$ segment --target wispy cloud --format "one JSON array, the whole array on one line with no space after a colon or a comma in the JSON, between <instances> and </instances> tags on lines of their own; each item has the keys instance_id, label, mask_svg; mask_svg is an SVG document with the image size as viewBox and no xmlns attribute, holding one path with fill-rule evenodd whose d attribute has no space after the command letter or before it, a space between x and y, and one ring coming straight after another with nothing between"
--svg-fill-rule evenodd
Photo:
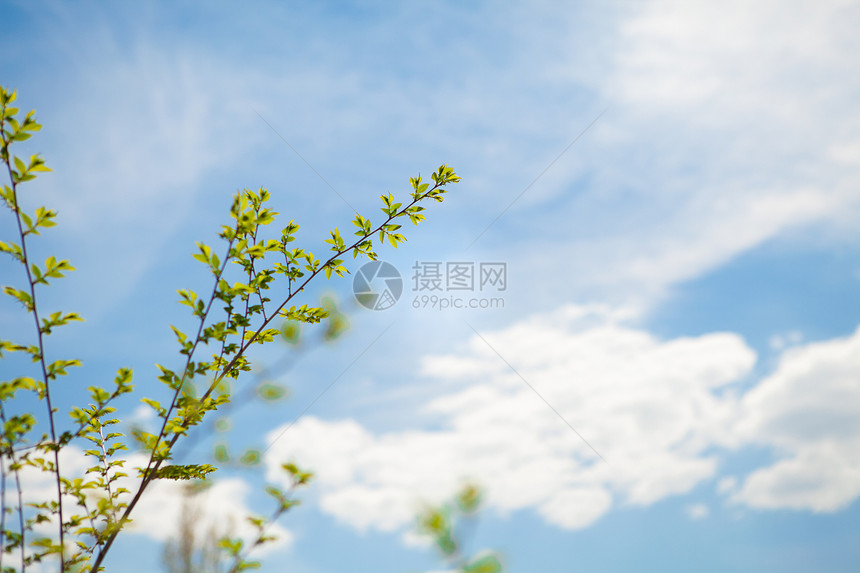
<instances>
[{"instance_id":1,"label":"wispy cloud","mask_svg":"<svg viewBox=\"0 0 860 573\"><path fill-rule=\"evenodd\" d=\"M646 305L666 300L667 288L698 277L769 240L778 240L800 229L815 229L815 235L831 241L851 241L851 224L860 214L860 164L854 151L860 141L860 119L855 106L860 90L843 79L856 73L860 44L844 21L856 16L856 8L840 2L816 5L796 4L793 12L774 4L734 2L717 7L694 3L653 2L614 16L614 35L607 52L599 55L569 51L569 78L594 91L610 109L569 162L560 162L530 197L533 204L514 207L484 243L514 260L531 276L541 277L528 286L560 302L560 292L581 300L614 300L625 304L636 298ZM576 70L584 62L602 62L602 67L585 64L588 73Z\"/></svg>"}]
</instances>

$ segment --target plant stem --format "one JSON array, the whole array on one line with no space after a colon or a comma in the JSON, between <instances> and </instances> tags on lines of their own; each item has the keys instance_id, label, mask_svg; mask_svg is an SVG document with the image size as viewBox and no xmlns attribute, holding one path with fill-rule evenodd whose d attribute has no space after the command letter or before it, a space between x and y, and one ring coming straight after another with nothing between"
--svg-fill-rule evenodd
<instances>
[{"instance_id":1,"label":"plant stem","mask_svg":"<svg viewBox=\"0 0 860 573\"><path fill-rule=\"evenodd\" d=\"M35 288L35 283L32 277L27 250L26 237L23 227L17 192L17 184L14 177L8 152L9 143L5 139L5 134L3 143L7 156L5 163L11 183L13 207L21 241L22 256L31 298L32 312L34 318L38 339L39 361L44 381L44 390L52 444L50 448L53 452L54 464L53 472L56 477L56 490L58 507L59 527L59 538L61 571L65 571L64 546L64 525L62 501L61 475L59 457L59 446L57 442L54 416L45 356L44 339L39 317Z\"/></svg>"}]
</instances>

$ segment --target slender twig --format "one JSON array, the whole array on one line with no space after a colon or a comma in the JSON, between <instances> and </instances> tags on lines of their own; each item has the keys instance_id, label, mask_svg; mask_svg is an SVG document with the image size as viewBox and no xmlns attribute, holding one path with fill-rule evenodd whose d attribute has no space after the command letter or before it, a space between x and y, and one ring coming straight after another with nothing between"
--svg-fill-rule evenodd
<instances>
[{"instance_id":1,"label":"slender twig","mask_svg":"<svg viewBox=\"0 0 860 573\"><path fill-rule=\"evenodd\" d=\"M205 401L225 377L245 354L249 347L256 342L259 335L296 295L302 292L307 284L330 265L333 261L356 248L370 237L379 232L394 219L400 216L417 203L426 198L438 188L449 183L440 179L429 189L422 194L413 196L413 200L408 205L393 213L381 224L371 231L363 234L349 246L337 251L307 277L295 291L291 292L272 314L264 319L262 323L245 342L241 343L238 350L228 364L221 369L199 401ZM232 243L232 237L228 245L227 254L215 278L212 294L202 316L194 342L188 352L186 363L182 377L177 385L170 407L166 411L161 429L157 437L140 485L128 505L120 521L126 521L149 484L155 477L166 457L157 455L158 448L166 434L166 428L181 392L182 387L188 374L189 365L200 342L205 323L218 292L218 284L229 260ZM90 570L96 572L119 532L118 527L109 537ZM169 453L183 434L175 433L169 441L166 449Z\"/></svg>"},{"instance_id":2,"label":"slender twig","mask_svg":"<svg viewBox=\"0 0 860 573\"><path fill-rule=\"evenodd\" d=\"M4 570L2 565L6 550L5 544L6 534L6 530L5 526L6 518L6 482L5 451L0 451L0 571ZM2 402L0 402L0 420L5 428L6 420ZM10 446L10 455L14 465L14 453Z\"/></svg>"},{"instance_id":3,"label":"slender twig","mask_svg":"<svg viewBox=\"0 0 860 573\"><path fill-rule=\"evenodd\" d=\"M24 520L24 504L19 470L16 466L15 473L15 477L18 501L18 509L19 525L21 533L20 547L22 563L22 573L24 573L26 569L26 560L25 556L26 542L26 532Z\"/></svg>"},{"instance_id":4,"label":"slender twig","mask_svg":"<svg viewBox=\"0 0 860 573\"><path fill-rule=\"evenodd\" d=\"M93 421L104 414L107 406L118 397L124 393L120 390L116 390L102 403L100 407L95 409L87 418L79 423L77 429L73 431L68 431L61 436L65 444L73 440L82 436L90 426ZM23 446L15 449L16 452L23 452L31 450L37 450L42 448L46 445L44 439L27 446Z\"/></svg>"},{"instance_id":5,"label":"slender twig","mask_svg":"<svg viewBox=\"0 0 860 573\"><path fill-rule=\"evenodd\" d=\"M182 376L175 390L170 406L164 416L164 421L155 442L146 468L143 473L142 480L136 492L119 521L121 523L126 521L148 485L154 478L164 459L157 456L158 447L161 443L162 438L166 437L166 429L172 413L175 408L183 386L195 350L200 342L204 326L209 313L215 300L219 282L230 259L229 254L234 239L228 239L228 253L215 277L213 290L208 303L200 319L200 324L193 344L188 353ZM99 552L90 571L96 572L118 534L121 528L117 527L110 534L104 545ZM173 440L168 449L175 443Z\"/></svg>"},{"instance_id":6,"label":"slender twig","mask_svg":"<svg viewBox=\"0 0 860 573\"><path fill-rule=\"evenodd\" d=\"M250 555L253 550L264 542L266 531L271 527L272 523L276 522L282 514L289 510L289 506L285 507L281 505L273 512L272 517L267 520L265 524L259 529L258 536L245 552L244 556L238 553L235 557L234 563L228 573L237 573L241 566ZM284 494L284 498L290 498L296 489L298 484L293 483L288 490Z\"/></svg>"},{"instance_id":7,"label":"slender twig","mask_svg":"<svg viewBox=\"0 0 860 573\"><path fill-rule=\"evenodd\" d=\"M265 309L265 302L270 299L264 299L261 289L255 289L257 294L260 301L261 313L264 320L268 320ZM251 276L249 280L249 283L256 279L259 275L255 271L253 264L253 257L251 263Z\"/></svg>"},{"instance_id":8,"label":"slender twig","mask_svg":"<svg viewBox=\"0 0 860 573\"><path fill-rule=\"evenodd\" d=\"M290 354L285 352L277 361L274 365L268 367L263 366L261 370L255 373L250 383L245 387L243 395L235 394L231 394L231 400L222 407L222 414L226 415L237 410L249 402L256 388L256 384L285 372L292 366L288 363L296 358ZM180 447L185 448L173 453L175 459L181 459L187 455L195 446L195 441L200 438L200 432L204 429L201 424L201 428L196 432L190 433L182 443ZM302 352L296 348L295 352Z\"/></svg>"},{"instance_id":9,"label":"slender twig","mask_svg":"<svg viewBox=\"0 0 860 573\"><path fill-rule=\"evenodd\" d=\"M15 476L18 496L18 508L21 536L20 542L21 546L22 572L24 571L26 565L24 561L25 557L24 551L26 538L23 517L23 502L21 492L19 472L19 464L10 442L8 453ZM2 472L2 517L0 517L0 544L0 570L2 570L2 561L6 551L5 543L6 489L6 473L5 460L6 452L0 452L0 472ZM2 402L0 402L0 420L5 428L7 421Z\"/></svg>"},{"instance_id":10,"label":"slender twig","mask_svg":"<svg viewBox=\"0 0 860 573\"><path fill-rule=\"evenodd\" d=\"M105 488L107 492L107 498L110 502L111 510L113 509L113 504L115 498L111 487L110 472L110 467L108 459L108 453L105 447L106 442L101 424L98 428L100 440L99 446L102 452L103 456L102 458L103 474L105 482ZM109 525L112 525L112 518L114 517L111 513L106 516Z\"/></svg>"},{"instance_id":11,"label":"slender twig","mask_svg":"<svg viewBox=\"0 0 860 573\"><path fill-rule=\"evenodd\" d=\"M5 528L6 506L6 478L5 457L5 453L0 452L0 571L3 571L3 559L6 553L5 548L6 529Z\"/></svg>"},{"instance_id":12,"label":"slender twig","mask_svg":"<svg viewBox=\"0 0 860 573\"><path fill-rule=\"evenodd\" d=\"M45 349L43 333L39 317L35 287L36 283L32 276L27 249L26 233L24 231L17 193L17 183L14 177L8 150L9 145L3 129L4 122L0 122L0 133L3 133L3 145L6 152L5 164L11 182L12 200L12 208L14 212L21 241L22 259L25 270L31 298L31 309L35 322L39 353L38 359L44 381L44 391L48 415L50 434L52 443L50 448L53 452L54 464L53 472L56 477L57 510L59 519L59 539L61 571L65 570L64 547L64 524L62 502L61 474L59 458L59 446L57 442L54 415L50 390L50 384L45 357Z\"/></svg>"},{"instance_id":13,"label":"slender twig","mask_svg":"<svg viewBox=\"0 0 860 573\"><path fill-rule=\"evenodd\" d=\"M95 520L96 510L90 510L84 498L80 503L87 515L91 527L93 531L92 536L95 543L87 551L91 556L95 550L95 548L101 544L98 534L98 529Z\"/></svg>"},{"instance_id":14,"label":"slender twig","mask_svg":"<svg viewBox=\"0 0 860 573\"><path fill-rule=\"evenodd\" d=\"M247 271L248 275L248 284L252 283L253 273L253 266L254 256L251 255ZM250 295L246 293L243 298L245 303L244 317L249 317ZM256 244L256 235L259 225L256 225L254 231L251 236L252 238L252 244ZM243 324L242 328L241 339L243 340L246 334L247 324ZM255 214L259 215L259 209L255 208Z\"/></svg>"},{"instance_id":15,"label":"slender twig","mask_svg":"<svg viewBox=\"0 0 860 573\"><path fill-rule=\"evenodd\" d=\"M188 369L196 349L201 340L201 336L209 313L215 300L219 282L224 273L226 266L230 259L229 255L227 255L221 267L215 277L213 290L208 303L201 317L194 343L188 353L186 362L182 376L175 390L171 404L167 410L164 417L164 422L156 440L150 460L144 475L144 483L147 483L147 478L153 463L155 459L157 450L162 438L165 437L166 427L180 395L186 378L188 374ZM232 247L232 238L228 243L228 254ZM160 465L160 458L156 466ZM128 510L125 515L127 517L129 513Z\"/></svg>"},{"instance_id":16,"label":"slender twig","mask_svg":"<svg viewBox=\"0 0 860 573\"><path fill-rule=\"evenodd\" d=\"M295 295L303 291L304 287L334 260L351 251L378 232L392 221L418 202L425 198L444 183L436 183L433 187L414 199L411 203L394 214L389 216L384 222L371 231L362 235L348 247L338 251L315 271L292 293L284 300L268 319L264 321L253 335L245 342L232 360L222 371L201 399L208 397L220 381L244 353L256 340L260 332L264 330L270 321L282 311Z\"/></svg>"}]
</instances>

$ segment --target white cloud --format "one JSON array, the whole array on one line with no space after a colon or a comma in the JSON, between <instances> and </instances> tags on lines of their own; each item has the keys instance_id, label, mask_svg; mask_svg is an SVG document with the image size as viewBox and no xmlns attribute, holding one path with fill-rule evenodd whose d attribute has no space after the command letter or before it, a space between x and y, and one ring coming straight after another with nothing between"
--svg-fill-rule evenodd
<instances>
[{"instance_id":1,"label":"white cloud","mask_svg":"<svg viewBox=\"0 0 860 573\"><path fill-rule=\"evenodd\" d=\"M779 351L785 349L786 347L799 344L803 339L803 335L800 331L794 330L783 334L776 334L771 337L768 342L769 346L774 350Z\"/></svg>"},{"instance_id":2,"label":"white cloud","mask_svg":"<svg viewBox=\"0 0 860 573\"><path fill-rule=\"evenodd\" d=\"M718 481L716 490L718 493L725 494L733 491L737 488L738 482L737 478L733 476L725 476Z\"/></svg>"},{"instance_id":3,"label":"white cloud","mask_svg":"<svg viewBox=\"0 0 860 573\"><path fill-rule=\"evenodd\" d=\"M776 370L742 398L737 431L745 442L772 446L780 458L772 465L757 470L749 475L732 499L754 507L807 509L819 512L832 512L845 507L860 495L860 418L856 415L860 408L860 334L860 329L850 337L815 343L789 349L784 353Z\"/></svg>"},{"instance_id":4,"label":"white cloud","mask_svg":"<svg viewBox=\"0 0 860 573\"><path fill-rule=\"evenodd\" d=\"M700 520L705 518L709 515L710 511L707 505L699 503L701 504L691 504L685 507L685 512L690 519L695 520Z\"/></svg>"},{"instance_id":5,"label":"white cloud","mask_svg":"<svg viewBox=\"0 0 860 573\"><path fill-rule=\"evenodd\" d=\"M814 451L810 448L804 448L791 457L754 472L746 479L741 490L732 499L750 506L765 509L782 509L809 510L819 513L831 513L847 507L860 496L860 469L855 462L860 448L856 435L848 446L826 448L822 451Z\"/></svg>"},{"instance_id":6,"label":"white cloud","mask_svg":"<svg viewBox=\"0 0 860 573\"><path fill-rule=\"evenodd\" d=\"M269 480L280 479L277 460L292 459L317 471L322 509L358 529L395 530L413 520L419 499L438 501L453 493L460 479L473 479L487 486L487 503L500 513L530 508L558 526L571 529L589 526L617 504L646 506L668 496L682 494L716 473L716 458L705 451L710 445L729 441L723 430L736 409L729 385L750 370L756 355L736 336L724 334L663 341L614 321L604 310L569 307L496 332L485 332L484 337L528 382L610 462L606 464L476 336L462 355L444 357L448 376L471 384L428 403L423 414L437 416L443 428L437 431L416 430L374 435L353 421L327 422L311 417L303 418L276 442L267 457ZM435 357L427 357L424 370L434 371Z\"/></svg>"},{"instance_id":7,"label":"white cloud","mask_svg":"<svg viewBox=\"0 0 860 573\"><path fill-rule=\"evenodd\" d=\"M715 489L733 503L762 508L837 511L860 496L860 423L855 413L860 410L860 330L849 338L796 346L785 350L775 371L742 395L739 384L752 370L756 354L736 335L721 333L662 341L598 308L570 307L481 335L526 379L528 386L476 335L461 353L423 359L424 375L447 378L445 393L427 403L419 418L433 421L439 429L373 433L352 420L329 422L308 416L298 422L274 444L267 457L269 480L280 480L276 460L293 459L317 472L321 509L356 529L398 530L411 522L423 501L436 503L452 495L461 479L475 480L487 488L487 505L500 514L531 509L548 522L564 529L586 528L615 507L645 507L672 496L682 495L708 480L716 480ZM719 465L729 455L748 446L772 448L778 459L772 464L755 468L745 477L719 476ZM529 388L529 384L610 462L605 463ZM708 516L709 507L694 503L685 510L692 520Z\"/></svg>"},{"instance_id":8,"label":"white cloud","mask_svg":"<svg viewBox=\"0 0 860 573\"><path fill-rule=\"evenodd\" d=\"M539 512L548 522L556 524L565 529L579 529L589 526L602 516L612 507L612 496L607 489L598 487L590 488L566 489L559 491L544 503L539 506Z\"/></svg>"}]
</instances>

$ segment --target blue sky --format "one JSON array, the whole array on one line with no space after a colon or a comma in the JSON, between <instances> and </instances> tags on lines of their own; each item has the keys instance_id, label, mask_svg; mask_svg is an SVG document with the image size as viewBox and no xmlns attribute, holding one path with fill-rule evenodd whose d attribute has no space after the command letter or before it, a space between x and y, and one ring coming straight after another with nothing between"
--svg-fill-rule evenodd
<instances>
[{"instance_id":1,"label":"blue sky","mask_svg":"<svg viewBox=\"0 0 860 573\"><path fill-rule=\"evenodd\" d=\"M22 108L35 108L45 129L26 144L55 170L27 188L29 204L56 207L60 225L35 243L37 252L70 258L78 270L45 294L45 305L78 311L88 320L52 337L50 351L84 359L59 392L70 405L83 387L132 365L138 389L158 396L154 364L179 362L169 324L190 325L176 299L176 288L205 289L207 275L191 258L195 240L213 244L236 189L267 187L282 218L301 223L299 242L318 253L331 226L348 227L353 209L372 215L381 193L407 194L409 177L449 163L463 179L399 248L380 251L404 276L404 294L392 309L371 312L353 302L351 279L316 284L306 303L333 292L351 321L348 332L329 345L308 328L301 350L278 344L255 355L257 365L290 364L273 375L292 392L284 403L246 405L231 414L233 447L268 447L264 465L252 471L220 470L205 523L269 510L258 490L284 459L294 459L318 474L301 507L279 523L283 542L263 553L264 570L308 573L445 570L411 530L416 507L448 497L466 477L482 484L488 496L469 548L498 548L510 571L855 571L860 563L860 465L860 239L860 84L860 5L850 2L356 3L2 3L2 83L18 90ZM503 309L425 309L411 280L414 262L506 263ZM139 511L137 526L108 565L115 572L153 570L178 509L177 489L164 486ZM3 333L29 327L14 303L0 302ZM188 463L210 462L211 433L186 454ZM129 399L120 407L125 423L148 423L137 403ZM16 267L3 260L2 283L15 282ZM566 421L606 459L604 464Z\"/></svg>"}]
</instances>

